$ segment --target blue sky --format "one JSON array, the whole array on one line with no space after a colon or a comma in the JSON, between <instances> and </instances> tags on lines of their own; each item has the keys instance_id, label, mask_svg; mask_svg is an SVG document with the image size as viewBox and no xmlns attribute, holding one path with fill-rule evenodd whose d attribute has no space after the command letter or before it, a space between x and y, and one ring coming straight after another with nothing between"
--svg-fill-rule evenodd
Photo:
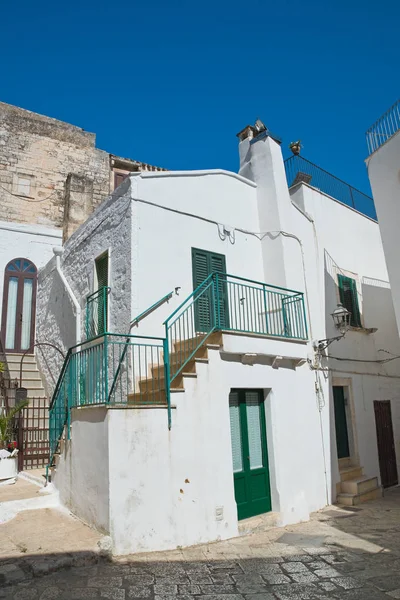
<instances>
[{"instance_id":1,"label":"blue sky","mask_svg":"<svg viewBox=\"0 0 400 600\"><path fill-rule=\"evenodd\" d=\"M366 1L266 0L217 0L198 3L181 0L142 2L135 1L71 0L67 3L21 0L18 4L3 3L0 20L1 74L0 100L72 123L97 133L97 146L107 151L173 169L238 168L237 140L234 134L260 116L270 129L283 138L283 153L288 156L288 142L300 138L304 146L302 155L364 191L370 192L364 159L367 155L364 132L398 97L400 46L398 34L400 3L394 0Z\"/></svg>"}]
</instances>

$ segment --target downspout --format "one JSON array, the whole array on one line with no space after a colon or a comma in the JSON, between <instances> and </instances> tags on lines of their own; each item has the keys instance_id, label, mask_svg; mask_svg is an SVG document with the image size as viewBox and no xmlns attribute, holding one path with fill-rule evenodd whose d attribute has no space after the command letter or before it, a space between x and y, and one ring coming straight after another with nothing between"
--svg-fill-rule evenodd
<instances>
[{"instance_id":1,"label":"downspout","mask_svg":"<svg viewBox=\"0 0 400 600\"><path fill-rule=\"evenodd\" d=\"M60 257L63 253L63 248L53 247L53 252L56 258L56 269L63 284L75 308L76 325L75 330L75 343L79 344L81 340L81 309L80 305L73 292L64 274L61 269Z\"/></svg>"}]
</instances>

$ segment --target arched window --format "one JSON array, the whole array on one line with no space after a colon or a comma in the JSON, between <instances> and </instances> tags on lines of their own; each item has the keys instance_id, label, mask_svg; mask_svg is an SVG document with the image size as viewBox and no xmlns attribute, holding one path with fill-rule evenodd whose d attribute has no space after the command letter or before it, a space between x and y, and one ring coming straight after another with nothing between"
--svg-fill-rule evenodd
<instances>
[{"instance_id":1,"label":"arched window","mask_svg":"<svg viewBox=\"0 0 400 600\"><path fill-rule=\"evenodd\" d=\"M34 342L35 326L35 314L37 279L37 271L36 267L32 262L25 258L16 258L9 262L5 269L3 295L2 326L2 335L4 346L6 352L23 352L31 348Z\"/></svg>"}]
</instances>

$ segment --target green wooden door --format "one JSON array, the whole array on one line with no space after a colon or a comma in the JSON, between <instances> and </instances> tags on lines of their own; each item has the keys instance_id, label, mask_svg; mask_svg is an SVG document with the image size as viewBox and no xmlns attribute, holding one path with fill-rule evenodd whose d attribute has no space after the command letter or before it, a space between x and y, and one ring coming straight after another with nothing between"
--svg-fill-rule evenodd
<instances>
[{"instance_id":1,"label":"green wooden door","mask_svg":"<svg viewBox=\"0 0 400 600\"><path fill-rule=\"evenodd\" d=\"M214 294L218 300L214 314L213 290L212 287L205 291L199 290L199 294L195 299L195 326L197 332L209 332L214 325L222 329L227 329L229 326L227 292L227 287L225 282L221 276L218 282L218 294ZM214 272L224 274L226 273L226 265L225 256L200 249L192 248L193 289L197 289L201 285L210 274Z\"/></svg>"},{"instance_id":2,"label":"green wooden door","mask_svg":"<svg viewBox=\"0 0 400 600\"><path fill-rule=\"evenodd\" d=\"M266 435L266 429L263 396L262 390L232 390L229 397L229 402L235 496L239 520L271 511L271 500Z\"/></svg>"},{"instance_id":3,"label":"green wooden door","mask_svg":"<svg viewBox=\"0 0 400 600\"><path fill-rule=\"evenodd\" d=\"M336 439L338 459L350 457L348 433L344 392L344 388L341 386L333 386L334 410L335 419Z\"/></svg>"}]
</instances>

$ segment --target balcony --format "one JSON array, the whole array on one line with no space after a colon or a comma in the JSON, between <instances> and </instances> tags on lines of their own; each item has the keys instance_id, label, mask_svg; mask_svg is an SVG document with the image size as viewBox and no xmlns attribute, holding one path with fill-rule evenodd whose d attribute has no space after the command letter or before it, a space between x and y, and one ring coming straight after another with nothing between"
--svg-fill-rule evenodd
<instances>
[{"instance_id":1,"label":"balcony","mask_svg":"<svg viewBox=\"0 0 400 600\"><path fill-rule=\"evenodd\" d=\"M171 427L171 391L182 390L182 378L192 372L196 360L205 360L208 344L222 338L222 332L240 333L255 336L306 342L307 338L307 328L305 306L303 293L224 273L211 273L173 312L164 323L165 337L150 337L106 332L108 288L102 288L87 298L86 325L87 340L69 349L54 392L50 408L50 442L51 460L56 450L65 426L69 421L71 408L91 405L146 406L165 406L168 410L168 422ZM172 294L170 293L142 314L147 314Z\"/></svg>"},{"instance_id":2,"label":"balcony","mask_svg":"<svg viewBox=\"0 0 400 600\"><path fill-rule=\"evenodd\" d=\"M369 156L377 150L399 131L400 127L400 98L396 103L385 112L366 132L366 138Z\"/></svg>"},{"instance_id":3,"label":"balcony","mask_svg":"<svg viewBox=\"0 0 400 600\"><path fill-rule=\"evenodd\" d=\"M359 190L346 183L335 176L302 157L297 155L294 155L284 161L287 181L289 188L303 182L319 190L323 193L333 198L367 216L377 221L376 212L373 199Z\"/></svg>"}]
</instances>

